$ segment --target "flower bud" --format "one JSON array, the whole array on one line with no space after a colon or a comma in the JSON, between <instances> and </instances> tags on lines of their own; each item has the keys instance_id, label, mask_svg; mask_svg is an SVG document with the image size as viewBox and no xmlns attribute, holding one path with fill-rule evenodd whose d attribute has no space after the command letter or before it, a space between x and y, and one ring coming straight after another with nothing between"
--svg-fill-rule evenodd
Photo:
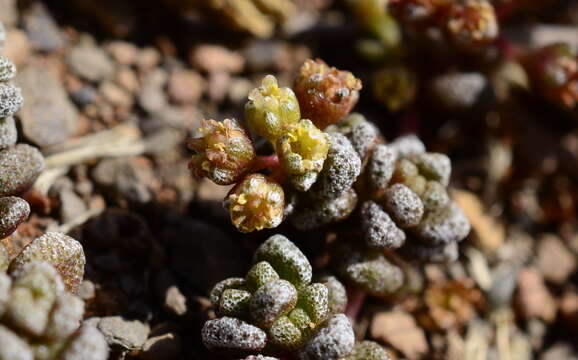
<instances>
[{"instance_id":1,"label":"flower bud","mask_svg":"<svg viewBox=\"0 0 578 360\"><path fill-rule=\"evenodd\" d=\"M302 66L295 81L294 87L299 103L301 109L302 117L309 119L320 129L325 129L328 125L340 122L351 110L358 100L362 82L351 73L346 71L341 71L333 67L329 67L327 64L320 60L307 60Z\"/></svg>"},{"instance_id":2,"label":"flower bud","mask_svg":"<svg viewBox=\"0 0 578 360\"><path fill-rule=\"evenodd\" d=\"M479 46L487 44L493 41L497 38L499 30L496 15L494 8L488 1L482 0L469 0L464 3L456 2L451 5L445 22L446 30L451 38L457 46L463 49L474 49Z\"/></svg>"},{"instance_id":3,"label":"flower bud","mask_svg":"<svg viewBox=\"0 0 578 360\"><path fill-rule=\"evenodd\" d=\"M206 177L220 185L228 185L237 182L245 173L250 167L255 157L255 151L252 143L245 131L235 119L226 119L222 122L218 122L214 120L205 120L199 131L204 135L200 138L190 139L188 142L189 148L197 152L192 158L189 167L197 177Z\"/></svg>"},{"instance_id":4,"label":"flower bud","mask_svg":"<svg viewBox=\"0 0 578 360\"><path fill-rule=\"evenodd\" d=\"M287 128L296 123L301 119L299 104L295 95L291 89L287 87L280 88L275 77L271 75L267 75L262 81L261 86L252 90L249 94L249 99L245 106L245 116L250 128L256 132L257 134L266 138L270 141L274 141L279 137L284 134Z\"/></svg>"},{"instance_id":5,"label":"flower bud","mask_svg":"<svg viewBox=\"0 0 578 360\"><path fill-rule=\"evenodd\" d=\"M385 105L389 110L394 112L407 107L413 102L416 96L418 88L418 77L412 70L405 66L391 66L383 69L376 73L373 78L373 94L376 100Z\"/></svg>"},{"instance_id":6,"label":"flower bud","mask_svg":"<svg viewBox=\"0 0 578 360\"><path fill-rule=\"evenodd\" d=\"M261 174L255 173L247 176L238 184L232 189L227 198L225 204L229 211L232 222L241 232L250 232L267 228L273 228L278 226L281 222L283 218L284 204L284 192L280 185Z\"/></svg>"},{"instance_id":7,"label":"flower bud","mask_svg":"<svg viewBox=\"0 0 578 360\"><path fill-rule=\"evenodd\" d=\"M568 44L562 43L558 43L543 47L530 56L526 65L528 69L533 88L552 103L571 108L575 107L578 100L578 60L575 52L573 52Z\"/></svg>"},{"instance_id":8,"label":"flower bud","mask_svg":"<svg viewBox=\"0 0 578 360\"><path fill-rule=\"evenodd\" d=\"M323 169L323 165L329 149L329 143L328 136L320 130L309 120L301 120L297 125L293 126L287 134L280 137L277 141L277 153L282 165L287 173L291 176L292 182L297 189L301 191L307 191L316 180L319 172Z\"/></svg>"}]
</instances>

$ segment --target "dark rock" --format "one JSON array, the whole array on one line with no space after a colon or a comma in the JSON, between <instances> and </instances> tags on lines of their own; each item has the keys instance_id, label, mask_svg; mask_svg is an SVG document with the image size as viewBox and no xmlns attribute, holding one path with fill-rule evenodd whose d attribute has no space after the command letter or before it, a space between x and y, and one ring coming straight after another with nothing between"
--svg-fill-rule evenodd
<instances>
[{"instance_id":1,"label":"dark rock","mask_svg":"<svg viewBox=\"0 0 578 360\"><path fill-rule=\"evenodd\" d=\"M97 91L93 88L89 86L84 86L79 89L71 92L70 96L73 102L79 106L85 106L91 104L95 102L97 98Z\"/></svg>"},{"instance_id":2,"label":"dark rock","mask_svg":"<svg viewBox=\"0 0 578 360\"><path fill-rule=\"evenodd\" d=\"M229 237L218 228L198 220L190 219L179 223L167 230L163 235L163 239L166 243L171 267L177 274L201 289L207 291L220 280L243 273L246 269L245 258L241 256L242 249L238 241ZM204 276L198 276L201 272Z\"/></svg>"},{"instance_id":3,"label":"dark rock","mask_svg":"<svg viewBox=\"0 0 578 360\"><path fill-rule=\"evenodd\" d=\"M112 248L116 249L120 249L132 255L135 260L143 260L139 258L147 254L150 247L150 230L143 218L138 215L122 209L109 209L97 217L93 218L87 222L83 229L83 238L85 245L95 249L100 249L104 250Z\"/></svg>"}]
</instances>

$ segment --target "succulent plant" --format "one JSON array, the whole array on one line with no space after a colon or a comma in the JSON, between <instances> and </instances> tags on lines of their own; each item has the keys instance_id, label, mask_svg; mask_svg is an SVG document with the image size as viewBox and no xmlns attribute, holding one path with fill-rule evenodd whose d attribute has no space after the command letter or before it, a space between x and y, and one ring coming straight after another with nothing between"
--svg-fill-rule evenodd
<instances>
[{"instance_id":1,"label":"succulent plant","mask_svg":"<svg viewBox=\"0 0 578 360\"><path fill-rule=\"evenodd\" d=\"M387 145L376 129L360 114L352 114L339 126L329 128L332 139L336 139L348 149L342 158L346 164L336 167L343 171L353 164L352 158L360 158L354 175L342 176L336 171L325 177L325 172L332 164L333 157L331 147L324 169L310 191L300 196L291 215L291 222L299 229L304 230L317 228L335 220L350 216L360 198L358 216L360 224L359 230L338 235L338 240L331 253L333 266L339 277L362 291L377 297L386 298L400 290L404 282L404 272L394 263L390 262L384 252L399 250L399 254L408 259L426 262L447 262L456 260L458 255L457 243L469 235L470 223L459 207L451 199L447 189L451 172L451 161L443 154L426 152L424 144L414 135L402 136Z\"/></svg>"},{"instance_id":2,"label":"succulent plant","mask_svg":"<svg viewBox=\"0 0 578 360\"><path fill-rule=\"evenodd\" d=\"M323 198L323 202L312 202L314 212L324 211L331 213L331 218L326 216L320 220L323 224L344 219L354 209L357 198L350 188L359 173L361 166L360 160L348 140L340 134L331 135L321 130L329 124L337 122L347 115L357 100L361 82L350 73L331 68L319 61L309 61L303 67L301 76L296 81L295 87L300 93L301 99L289 87L280 87L275 77L271 75L265 76L260 86L250 91L245 108L245 118L249 128L269 142L275 154L257 156L253 144L241 126L235 120L226 120L221 123L211 120L205 122L201 131L202 137L189 140L189 146L197 152L190 164L190 168L197 177L206 177L220 185L236 184L224 201L233 223L241 232L249 232L278 226L289 212L287 208L285 192L294 190L304 194L303 198ZM316 108L322 112L311 113L311 119L303 118L301 109L310 110ZM303 97L307 93L316 95L308 100ZM305 80L307 68L313 72ZM319 84L314 78L319 77Z\"/></svg>"},{"instance_id":3,"label":"succulent plant","mask_svg":"<svg viewBox=\"0 0 578 360\"><path fill-rule=\"evenodd\" d=\"M348 283L353 285L371 295L380 298L386 298L400 289L403 284L404 278L404 272L397 266L388 261L382 252L377 251L347 242L344 242L337 245L333 252L333 265L338 275Z\"/></svg>"},{"instance_id":4,"label":"succulent plant","mask_svg":"<svg viewBox=\"0 0 578 360\"><path fill-rule=\"evenodd\" d=\"M372 201L363 204L362 217L363 227L368 243L376 244L376 235L381 233L385 237L400 238L399 229L405 230L407 239L414 238L427 245L437 245L460 241L469 233L470 225L464 214L450 198L447 191L451 170L451 163L448 157L443 154L425 152L423 144L419 145L413 144L414 150L408 150L410 143L408 138L401 138L388 145L378 145L368 163L366 170L367 175L366 184L372 195ZM376 219L382 219L382 228L376 227ZM381 204L381 209L375 206ZM403 243L398 241L398 247Z\"/></svg>"},{"instance_id":5,"label":"succulent plant","mask_svg":"<svg viewBox=\"0 0 578 360\"><path fill-rule=\"evenodd\" d=\"M264 78L261 86L251 91L244 112L250 128L270 142L276 154L256 157L246 133L232 120L226 120L221 124L211 121L205 123L204 137L189 141L198 153L190 164L195 174L206 176L217 183L225 184L236 183L224 202L234 224L242 233L278 226L286 216L298 230L309 230L344 220L353 213L361 199L361 226L366 245L376 251L398 248L402 246L427 258L428 252L435 251L437 260L456 254L457 247L451 244L464 238L469 231L469 223L459 208L450 199L446 189L451 173L451 163L447 155L426 152L424 144L415 136L404 136L387 145L378 129L360 114L347 115L356 103L361 84L351 73L332 68L321 61L307 60L301 68L294 85L295 93L289 88L279 87L275 78L269 75ZM226 145L236 136L243 149L236 154ZM215 176L215 173L235 174L235 176ZM233 164L227 166L228 172L221 171L224 163ZM267 170L270 174L262 174L260 170Z\"/></svg>"},{"instance_id":6,"label":"succulent plant","mask_svg":"<svg viewBox=\"0 0 578 360\"><path fill-rule=\"evenodd\" d=\"M303 253L290 241L282 235L274 235L262 244L255 253L253 266L244 278L230 278L217 283L211 292L210 297L218 318L206 322L202 331L203 344L211 350L234 356L265 354L274 356L292 354L296 355L301 359L338 359L350 353L353 347L354 339L352 326L344 315L331 312L343 308L343 296L344 290L334 283L336 278L325 280L334 284L330 288L322 283L312 283L312 267Z\"/></svg>"},{"instance_id":7,"label":"succulent plant","mask_svg":"<svg viewBox=\"0 0 578 360\"><path fill-rule=\"evenodd\" d=\"M76 293L84 276L84 269L86 261L83 249L80 243L74 239L62 233L48 232L32 241L14 258L10 265L10 272L15 272L22 268L28 263L36 261L49 263L56 269L64 284L66 290L72 293Z\"/></svg>"},{"instance_id":8,"label":"succulent plant","mask_svg":"<svg viewBox=\"0 0 578 360\"><path fill-rule=\"evenodd\" d=\"M65 359L70 360L106 360L108 356L108 347L103 335L97 329L87 326L80 327L84 309L84 301L65 290L65 285L55 268L44 262L31 261L14 271L10 276L0 273L0 359L47 360Z\"/></svg>"},{"instance_id":9,"label":"succulent plant","mask_svg":"<svg viewBox=\"0 0 578 360\"><path fill-rule=\"evenodd\" d=\"M7 58L0 56L0 240L11 235L23 221L27 219L30 212L30 207L26 201L16 196L22 194L30 188L44 167L44 161L40 152L34 147L24 144L16 144L17 138L17 131L15 122L13 117L18 111L22 105L23 101L20 89L9 82L16 75L16 68ZM4 255L0 255L0 270L6 266L6 261L1 260ZM0 251L6 251L0 243Z\"/></svg>"},{"instance_id":10,"label":"succulent plant","mask_svg":"<svg viewBox=\"0 0 578 360\"><path fill-rule=\"evenodd\" d=\"M84 302L74 295L83 279L85 258L82 246L75 240L61 233L48 233L30 242L19 254L10 254L0 241L0 360L105 360L108 356L108 346L102 334L94 328L80 325L84 311ZM44 167L44 160L37 148L24 144L16 144L17 134L13 116L24 103L18 87L8 83L16 73L14 65L4 57L0 57L0 240L9 236L29 217L30 205L18 196L30 188Z\"/></svg>"}]
</instances>

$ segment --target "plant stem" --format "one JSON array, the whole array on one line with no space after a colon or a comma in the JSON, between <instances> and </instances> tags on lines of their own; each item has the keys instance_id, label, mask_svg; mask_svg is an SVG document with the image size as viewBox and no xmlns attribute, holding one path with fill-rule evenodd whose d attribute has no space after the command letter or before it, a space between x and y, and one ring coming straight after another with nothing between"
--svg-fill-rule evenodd
<instances>
[{"instance_id":1,"label":"plant stem","mask_svg":"<svg viewBox=\"0 0 578 360\"><path fill-rule=\"evenodd\" d=\"M258 156L255 160L253 167L253 172L257 172L263 170L269 170L270 172L269 178L270 178L278 183L283 183L285 179L285 175L283 170L280 164L279 159L277 155L270 155L268 156Z\"/></svg>"},{"instance_id":2,"label":"plant stem","mask_svg":"<svg viewBox=\"0 0 578 360\"><path fill-rule=\"evenodd\" d=\"M273 171L274 171L275 168L279 167L279 160L277 156L278 155L270 155L268 156L257 156L253 165L253 171L258 171L266 169Z\"/></svg>"},{"instance_id":3,"label":"plant stem","mask_svg":"<svg viewBox=\"0 0 578 360\"><path fill-rule=\"evenodd\" d=\"M345 315L349 318L352 324L355 324L358 316L363 306L367 293L363 290L357 287L350 286L347 290L348 296L348 303L345 311Z\"/></svg>"}]
</instances>

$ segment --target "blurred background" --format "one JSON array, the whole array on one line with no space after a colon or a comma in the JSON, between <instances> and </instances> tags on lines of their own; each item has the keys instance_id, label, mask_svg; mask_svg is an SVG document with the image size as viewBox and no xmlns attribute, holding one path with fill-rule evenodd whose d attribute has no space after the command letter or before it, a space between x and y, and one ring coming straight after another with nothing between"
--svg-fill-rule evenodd
<instances>
[{"instance_id":1,"label":"blurred background","mask_svg":"<svg viewBox=\"0 0 578 360\"><path fill-rule=\"evenodd\" d=\"M258 243L278 230L247 235L236 232L220 202L230 189L192 178L186 165L191 155L184 140L196 135L202 119L242 118L248 92L267 74L274 74L283 86L290 86L299 67L307 58L320 58L330 65L353 72L364 83L356 110L379 127L387 140L406 133L417 133L431 151L447 153L453 162L452 194L472 223L472 233L461 246L459 262L448 265L421 265L416 273L418 287L412 295L387 302L369 300L358 318L356 336L379 341L398 359L577 359L578 313L578 225L576 216L578 197L578 1L498 0L489 2L493 12L451 13L456 21L442 28L434 8L451 0L105 0L32 1L0 0L0 20L4 27L3 54L18 66L17 84L22 88L25 104L18 116L19 140L39 147L46 158L46 169L26 198L34 210L29 221L7 240L14 252L45 231L65 231L83 243L88 261L82 297L87 301L87 317L122 316L133 321L115 336L140 335L117 347L111 358L168 359L211 359L200 342L199 328L212 315L206 293L218 280L245 272ZM317 269L323 267L331 228L293 236ZM282 225L278 232L297 234L289 225ZM163 348L151 346L162 339Z\"/></svg>"}]
</instances>

